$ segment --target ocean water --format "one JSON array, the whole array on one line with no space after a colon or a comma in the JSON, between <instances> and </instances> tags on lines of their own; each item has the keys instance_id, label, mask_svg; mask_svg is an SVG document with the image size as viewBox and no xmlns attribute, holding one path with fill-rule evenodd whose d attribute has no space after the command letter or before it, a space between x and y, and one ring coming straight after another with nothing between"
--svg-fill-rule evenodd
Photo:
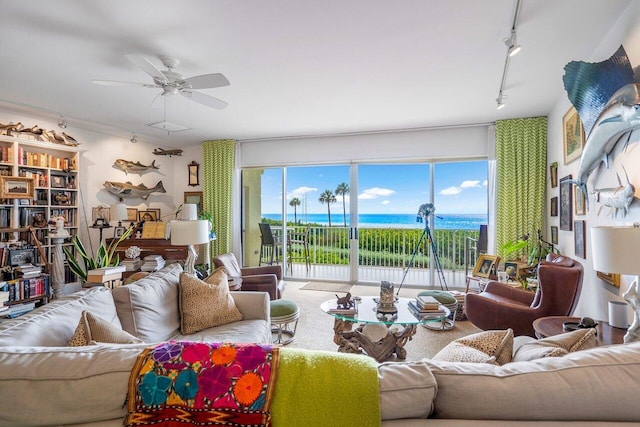
<instances>
[{"instance_id":1,"label":"ocean water","mask_svg":"<svg viewBox=\"0 0 640 427\"><path fill-rule=\"evenodd\" d=\"M358 219L359 227L366 228L424 228L425 224L421 222L416 222L416 214L359 214ZM434 229L449 229L478 230L481 224L487 224L488 219L486 214L436 214L434 225ZM304 224L308 223L324 225L329 225L327 214L298 214L297 217L298 222ZM344 221L341 213L331 213L331 222L332 226L344 226ZM262 214L263 218L280 221L282 218L280 214ZM294 214L287 215L287 221L294 222ZM348 226L350 223L350 217L347 213L346 220Z\"/></svg>"}]
</instances>

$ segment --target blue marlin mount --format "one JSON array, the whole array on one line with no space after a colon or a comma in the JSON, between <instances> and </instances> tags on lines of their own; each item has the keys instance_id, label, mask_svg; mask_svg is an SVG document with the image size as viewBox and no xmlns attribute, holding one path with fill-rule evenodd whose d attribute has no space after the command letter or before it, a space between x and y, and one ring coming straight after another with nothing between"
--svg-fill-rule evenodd
<instances>
[{"instance_id":1,"label":"blue marlin mount","mask_svg":"<svg viewBox=\"0 0 640 427\"><path fill-rule=\"evenodd\" d=\"M604 162L607 169L609 165L609 156L619 141L623 141L626 149L633 130L640 128L640 70L632 68L624 49L621 45L614 55L602 62L590 63L579 61L572 61L565 66L563 80L565 89L571 102L576 109L583 123L587 137L582 153L577 177L570 181L581 189L589 206L587 184L589 176Z\"/></svg>"}]
</instances>

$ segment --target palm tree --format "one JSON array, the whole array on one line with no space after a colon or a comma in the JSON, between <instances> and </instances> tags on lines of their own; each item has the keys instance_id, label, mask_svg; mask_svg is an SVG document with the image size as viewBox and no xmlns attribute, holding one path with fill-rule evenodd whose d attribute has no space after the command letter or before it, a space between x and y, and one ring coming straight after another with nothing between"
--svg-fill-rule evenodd
<instances>
[{"instance_id":1,"label":"palm tree","mask_svg":"<svg viewBox=\"0 0 640 427\"><path fill-rule=\"evenodd\" d=\"M329 227L331 227L330 205L331 203L335 203L337 200L335 196L332 192L331 190L326 190L320 195L319 200L319 202L323 204L326 203L328 211Z\"/></svg>"},{"instance_id":2,"label":"palm tree","mask_svg":"<svg viewBox=\"0 0 640 427\"><path fill-rule=\"evenodd\" d=\"M292 200L288 204L294 208L294 225L297 225L297 206L301 206L301 202L299 198L295 197L291 199Z\"/></svg>"},{"instance_id":3,"label":"palm tree","mask_svg":"<svg viewBox=\"0 0 640 427\"><path fill-rule=\"evenodd\" d=\"M343 208L343 219L344 227L346 227L346 214L345 195L350 193L348 184L341 182L337 187L335 191L336 196L337 195L341 195L342 196Z\"/></svg>"}]
</instances>

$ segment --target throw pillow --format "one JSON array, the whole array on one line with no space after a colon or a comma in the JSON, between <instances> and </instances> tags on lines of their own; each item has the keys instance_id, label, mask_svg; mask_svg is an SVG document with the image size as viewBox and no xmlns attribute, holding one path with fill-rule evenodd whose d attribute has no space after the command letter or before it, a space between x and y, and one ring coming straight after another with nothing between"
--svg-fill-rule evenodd
<instances>
[{"instance_id":1,"label":"throw pillow","mask_svg":"<svg viewBox=\"0 0 640 427\"><path fill-rule=\"evenodd\" d=\"M220 267L203 281L194 276L184 272L180 274L179 293L179 300L181 319L181 331L184 336L212 327L241 320L242 316L235 303L229 291L227 277L224 267Z\"/></svg>"},{"instance_id":2,"label":"throw pillow","mask_svg":"<svg viewBox=\"0 0 640 427\"><path fill-rule=\"evenodd\" d=\"M68 343L70 347L91 345L98 343L112 343L117 344L142 343L143 341L136 337L122 330L105 320L87 311L83 311L78 325L73 335Z\"/></svg>"},{"instance_id":3,"label":"throw pillow","mask_svg":"<svg viewBox=\"0 0 640 427\"><path fill-rule=\"evenodd\" d=\"M560 357L572 352L592 348L596 345L596 328L585 328L526 343L517 349L512 360L513 362L528 361L546 357Z\"/></svg>"},{"instance_id":4,"label":"throw pillow","mask_svg":"<svg viewBox=\"0 0 640 427\"><path fill-rule=\"evenodd\" d=\"M513 329L501 330L485 331L460 338L450 343L434 356L431 360L458 362L486 363L502 365L511 361L513 345Z\"/></svg>"}]
</instances>

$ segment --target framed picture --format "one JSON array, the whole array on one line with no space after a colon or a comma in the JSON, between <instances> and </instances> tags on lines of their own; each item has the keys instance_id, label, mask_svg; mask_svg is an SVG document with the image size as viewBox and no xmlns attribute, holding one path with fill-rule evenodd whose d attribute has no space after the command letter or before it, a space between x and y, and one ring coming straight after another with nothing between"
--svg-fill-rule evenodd
<instances>
[{"instance_id":1,"label":"framed picture","mask_svg":"<svg viewBox=\"0 0 640 427\"><path fill-rule=\"evenodd\" d=\"M188 165L188 185L191 186L198 186L199 184L199 165L197 162L193 161Z\"/></svg>"},{"instance_id":2,"label":"framed picture","mask_svg":"<svg viewBox=\"0 0 640 427\"><path fill-rule=\"evenodd\" d=\"M500 257L492 255L482 254L479 256L473 271L473 276L488 278L493 274L495 274L496 268L500 260Z\"/></svg>"},{"instance_id":3,"label":"framed picture","mask_svg":"<svg viewBox=\"0 0 640 427\"><path fill-rule=\"evenodd\" d=\"M138 213L138 221L140 222L145 221L158 221L157 211L153 210L139 210Z\"/></svg>"},{"instance_id":4,"label":"framed picture","mask_svg":"<svg viewBox=\"0 0 640 427\"><path fill-rule=\"evenodd\" d=\"M550 216L553 217L557 217L558 215L558 197L552 197L550 200Z\"/></svg>"},{"instance_id":5,"label":"framed picture","mask_svg":"<svg viewBox=\"0 0 640 427\"><path fill-rule=\"evenodd\" d=\"M161 215L161 209L157 208L147 208L147 211L155 212L155 215L156 221L160 221L162 220Z\"/></svg>"},{"instance_id":6,"label":"framed picture","mask_svg":"<svg viewBox=\"0 0 640 427\"><path fill-rule=\"evenodd\" d=\"M577 159L581 156L585 138L584 129L577 110L572 106L563 117L563 143L564 163L565 165Z\"/></svg>"},{"instance_id":7,"label":"framed picture","mask_svg":"<svg viewBox=\"0 0 640 427\"><path fill-rule=\"evenodd\" d=\"M0 176L0 198L7 199L34 199L34 182L33 178L6 176Z\"/></svg>"},{"instance_id":8,"label":"framed picture","mask_svg":"<svg viewBox=\"0 0 640 427\"><path fill-rule=\"evenodd\" d=\"M118 239L118 238L122 237L125 231L125 227L115 227L114 234L114 238Z\"/></svg>"},{"instance_id":9,"label":"framed picture","mask_svg":"<svg viewBox=\"0 0 640 427\"><path fill-rule=\"evenodd\" d=\"M127 217L126 221L129 221L134 222L138 221L138 209L136 208L126 208L127 213Z\"/></svg>"},{"instance_id":10,"label":"framed picture","mask_svg":"<svg viewBox=\"0 0 640 427\"><path fill-rule=\"evenodd\" d=\"M66 188L65 178L62 176L51 175L51 187L54 188Z\"/></svg>"},{"instance_id":11,"label":"framed picture","mask_svg":"<svg viewBox=\"0 0 640 427\"><path fill-rule=\"evenodd\" d=\"M603 280L609 284L616 287L620 287L620 274L606 273L598 271L597 272L597 277Z\"/></svg>"},{"instance_id":12,"label":"framed picture","mask_svg":"<svg viewBox=\"0 0 640 427\"><path fill-rule=\"evenodd\" d=\"M555 189L558 185L558 164L557 162L553 162L550 166L550 179L551 187Z\"/></svg>"},{"instance_id":13,"label":"framed picture","mask_svg":"<svg viewBox=\"0 0 640 427\"><path fill-rule=\"evenodd\" d=\"M586 250L585 227L585 221L581 220L576 220L574 223L574 235L575 255L581 258L586 259Z\"/></svg>"},{"instance_id":14,"label":"framed picture","mask_svg":"<svg viewBox=\"0 0 640 427\"><path fill-rule=\"evenodd\" d=\"M556 226L551 226L551 243L554 244L558 244L558 227Z\"/></svg>"},{"instance_id":15,"label":"framed picture","mask_svg":"<svg viewBox=\"0 0 640 427\"><path fill-rule=\"evenodd\" d=\"M196 204L197 206L197 210L199 216L202 212L202 207L203 193L201 192L184 192L184 203Z\"/></svg>"},{"instance_id":16,"label":"framed picture","mask_svg":"<svg viewBox=\"0 0 640 427\"><path fill-rule=\"evenodd\" d=\"M569 181L573 176L568 175L560 180L560 195L559 202L560 230L572 231L572 224L573 202L572 198L573 192L573 185Z\"/></svg>"},{"instance_id":17,"label":"framed picture","mask_svg":"<svg viewBox=\"0 0 640 427\"><path fill-rule=\"evenodd\" d=\"M575 205L574 203L575 216L576 215L585 215L586 213L586 200L582 191L578 186L574 186Z\"/></svg>"}]
</instances>

